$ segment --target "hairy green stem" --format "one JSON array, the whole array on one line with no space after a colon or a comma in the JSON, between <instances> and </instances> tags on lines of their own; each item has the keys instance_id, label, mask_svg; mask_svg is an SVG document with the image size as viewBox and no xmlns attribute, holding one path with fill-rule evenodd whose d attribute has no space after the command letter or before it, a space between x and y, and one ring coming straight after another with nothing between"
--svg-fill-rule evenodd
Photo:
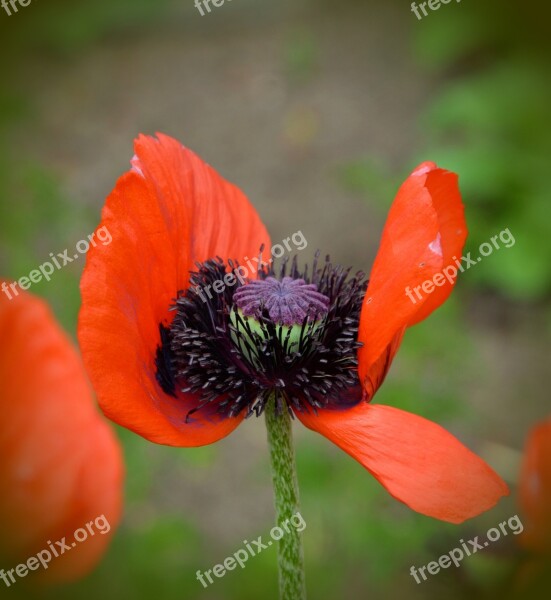
<instances>
[{"instance_id":1,"label":"hairy green stem","mask_svg":"<svg viewBox=\"0 0 551 600\"><path fill-rule=\"evenodd\" d=\"M306 595L301 534L296 527L290 526L291 518L299 512L299 497L291 419L286 406L281 410L281 414L276 414L275 400L272 395L265 408L266 422L271 463L277 523L284 532L278 543L278 556L280 600L306 600ZM287 526L281 526L286 522Z\"/></svg>"}]
</instances>

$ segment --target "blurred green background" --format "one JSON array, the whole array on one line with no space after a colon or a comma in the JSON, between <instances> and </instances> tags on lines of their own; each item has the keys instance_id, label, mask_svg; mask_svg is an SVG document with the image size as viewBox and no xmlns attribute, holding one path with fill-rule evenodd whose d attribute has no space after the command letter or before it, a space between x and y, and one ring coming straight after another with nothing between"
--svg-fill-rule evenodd
<instances>
[{"instance_id":1,"label":"blurred green background","mask_svg":"<svg viewBox=\"0 0 551 600\"><path fill-rule=\"evenodd\" d=\"M550 148L549 12L543 3L453 1L418 22L407 1L280 2L232 0L202 18L189 0L97 0L93 2L36 0L10 17L0 10L0 39L3 75L0 96L0 274L15 280L95 230L103 201L132 156L132 139L140 132L162 131L180 139L247 193L277 241L301 229L310 244L299 258L306 261L318 247L341 263L368 271L374 258L384 220L398 186L417 163L428 159L459 173L470 233L467 249L477 256L479 245L508 227L517 243L495 252L463 275L449 303L409 333L376 402L396 405L441 423L487 459L511 484L513 495L490 512L458 528L417 515L391 499L361 467L321 437L296 427L309 598L484 598L507 588L519 554L512 536L419 586L409 576L410 565L421 566L518 512L515 495L519 453L530 425L549 414L548 363L551 332L551 226L548 183ZM108 554L95 572L83 582L46 592L29 590L21 583L0 593L7 597L236 599L277 598L276 547L272 547L204 590L195 577L272 528L273 509L263 421L250 420L225 440L211 447L189 450L158 447L120 429L127 466L125 516ZM63 325L74 336L79 305L78 281L84 262L82 258L30 290L48 299Z\"/></svg>"}]
</instances>

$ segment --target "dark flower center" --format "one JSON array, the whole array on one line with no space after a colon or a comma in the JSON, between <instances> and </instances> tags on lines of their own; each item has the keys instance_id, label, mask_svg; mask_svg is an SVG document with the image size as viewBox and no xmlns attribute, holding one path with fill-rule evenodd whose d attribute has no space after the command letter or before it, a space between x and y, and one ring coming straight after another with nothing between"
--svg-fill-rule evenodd
<instances>
[{"instance_id":1,"label":"dark flower center","mask_svg":"<svg viewBox=\"0 0 551 600\"><path fill-rule=\"evenodd\" d=\"M191 274L189 288L177 298L174 307L176 314L170 328L160 325L161 341L156 358L157 380L166 393L177 397L177 391L196 394L199 400L196 408L189 412L187 418L208 404L215 403L219 412L232 417L246 409L246 416L261 414L270 396L275 394L277 411L293 408L300 411L321 408L345 408L362 401L362 393L357 374L358 326L361 307L367 284L363 272L350 277L350 271L331 264L329 258L319 267L317 254L310 275L308 267L299 273L296 258L290 263L284 260L277 276L273 268L259 270L258 279L247 282L239 274L238 267L230 261L229 270L221 259L207 261ZM212 289L219 293L202 293Z\"/></svg>"}]
</instances>

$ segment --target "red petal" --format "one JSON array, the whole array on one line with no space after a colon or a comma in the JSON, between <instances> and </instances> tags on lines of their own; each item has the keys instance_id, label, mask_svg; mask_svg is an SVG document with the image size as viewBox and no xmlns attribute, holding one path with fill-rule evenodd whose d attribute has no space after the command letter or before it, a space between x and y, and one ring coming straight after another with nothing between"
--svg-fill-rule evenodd
<instances>
[{"instance_id":1,"label":"red petal","mask_svg":"<svg viewBox=\"0 0 551 600\"><path fill-rule=\"evenodd\" d=\"M213 412L198 411L190 424L185 422L187 412L197 404L197 398L181 395L175 399L165 394L156 381L155 352L160 342L159 323L169 324L174 315L169 310L178 291L189 287L189 270L194 270L194 263L218 256L243 261L245 257L258 256L261 243L270 246L270 239L256 212L240 190L220 177L215 171L177 141L159 134L158 139L142 136L136 142L132 170L120 178L106 202L98 232L104 227L113 239L109 244L100 243L90 249L81 285L82 305L79 321L79 339L85 363L103 410L109 418L155 442L174 446L197 446L211 443L226 436L237 427L242 418L222 418Z\"/></svg>"},{"instance_id":2,"label":"red petal","mask_svg":"<svg viewBox=\"0 0 551 600\"><path fill-rule=\"evenodd\" d=\"M71 344L59 328L46 305L28 294L20 293L10 301L0 294L0 382L2 390L2 419L0 429L0 486L3 492L0 496L0 528L10 544L4 551L15 560L22 560L45 548L47 540L72 539L74 531L103 514L114 531L120 517L122 488L122 459L120 447L111 430L97 412L82 364ZM44 576L57 580L70 580L89 572L104 552L111 536L97 534L72 553L70 560L61 557L53 561Z\"/></svg>"},{"instance_id":3,"label":"red petal","mask_svg":"<svg viewBox=\"0 0 551 600\"><path fill-rule=\"evenodd\" d=\"M359 352L359 374L370 397L381 383L405 328L414 324L425 318L447 298L453 287L448 280L428 294L419 289L421 299L413 292L414 288L428 281L461 256L467 232L463 208L455 174L436 167L435 163L423 163L412 173L401 187L392 205L384 228L378 253L373 266L360 321L359 340L363 345ZM412 290L413 302L406 294L407 289Z\"/></svg>"},{"instance_id":4,"label":"red petal","mask_svg":"<svg viewBox=\"0 0 551 600\"><path fill-rule=\"evenodd\" d=\"M520 504L525 516L523 520L525 528L521 538L525 546L536 551L551 551L551 420L537 426L531 433L526 445L519 486Z\"/></svg>"},{"instance_id":5,"label":"red petal","mask_svg":"<svg viewBox=\"0 0 551 600\"><path fill-rule=\"evenodd\" d=\"M493 507L500 497L508 494L507 486L495 472L481 459L440 426L418 416L391 407L362 403L351 409L340 411L320 410L317 415L296 412L296 415L304 425L326 437L358 461L396 498L418 512L444 521L458 523L475 516Z\"/></svg>"}]
</instances>

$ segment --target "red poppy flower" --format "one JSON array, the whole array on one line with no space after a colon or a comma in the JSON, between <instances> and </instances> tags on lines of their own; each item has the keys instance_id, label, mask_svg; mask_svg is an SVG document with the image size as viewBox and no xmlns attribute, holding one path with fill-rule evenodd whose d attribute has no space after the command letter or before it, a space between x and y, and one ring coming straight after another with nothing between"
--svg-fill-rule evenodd
<instances>
[{"instance_id":1,"label":"red poppy flower","mask_svg":"<svg viewBox=\"0 0 551 600\"><path fill-rule=\"evenodd\" d=\"M82 364L72 345L61 330L44 302L28 294L21 293L9 300L5 294L0 294L0 374L2 414L0 429L0 489L0 528L2 532L0 555L14 561L13 567L54 544L60 554L57 558L52 553L50 562L42 555L48 569L37 571L38 577L54 581L72 580L89 572L101 557L118 522L121 506L122 462L120 447L110 428L97 411ZM87 539L64 551L54 543L65 538L70 545L74 539L73 534L78 528L85 528ZM4 584L11 585L14 581L3 571ZM86 527L93 520L94 536ZM78 540L84 536L79 531Z\"/></svg>"},{"instance_id":2,"label":"red poppy flower","mask_svg":"<svg viewBox=\"0 0 551 600\"><path fill-rule=\"evenodd\" d=\"M551 421L546 421L535 427L530 434L526 443L519 487L520 503L523 513L524 530L520 538L525 547L537 553L547 553L551 556Z\"/></svg>"},{"instance_id":3,"label":"red poppy flower","mask_svg":"<svg viewBox=\"0 0 551 600\"><path fill-rule=\"evenodd\" d=\"M180 446L196 446L211 443L231 433L245 416L262 413L269 397L276 395L276 411L291 410L303 424L330 439L362 464L397 498L417 511L446 521L460 522L492 507L508 488L484 462L438 425L398 409L369 403L386 375L406 328L423 319L447 298L453 286L449 280L439 281L433 292L411 300L405 293L431 279L460 255L467 234L456 176L428 162L417 168L402 186L391 209L368 285L362 273L351 276L349 271L316 258L311 268L300 271L296 258L277 269L258 248L270 248L270 239L259 217L244 195L178 142L164 135L137 138L132 169L120 178L103 209L101 226L109 229L113 242L90 249L81 285L83 299L78 332L84 360L106 416L156 443ZM255 255L264 263L257 273L250 272Z\"/></svg>"}]
</instances>

